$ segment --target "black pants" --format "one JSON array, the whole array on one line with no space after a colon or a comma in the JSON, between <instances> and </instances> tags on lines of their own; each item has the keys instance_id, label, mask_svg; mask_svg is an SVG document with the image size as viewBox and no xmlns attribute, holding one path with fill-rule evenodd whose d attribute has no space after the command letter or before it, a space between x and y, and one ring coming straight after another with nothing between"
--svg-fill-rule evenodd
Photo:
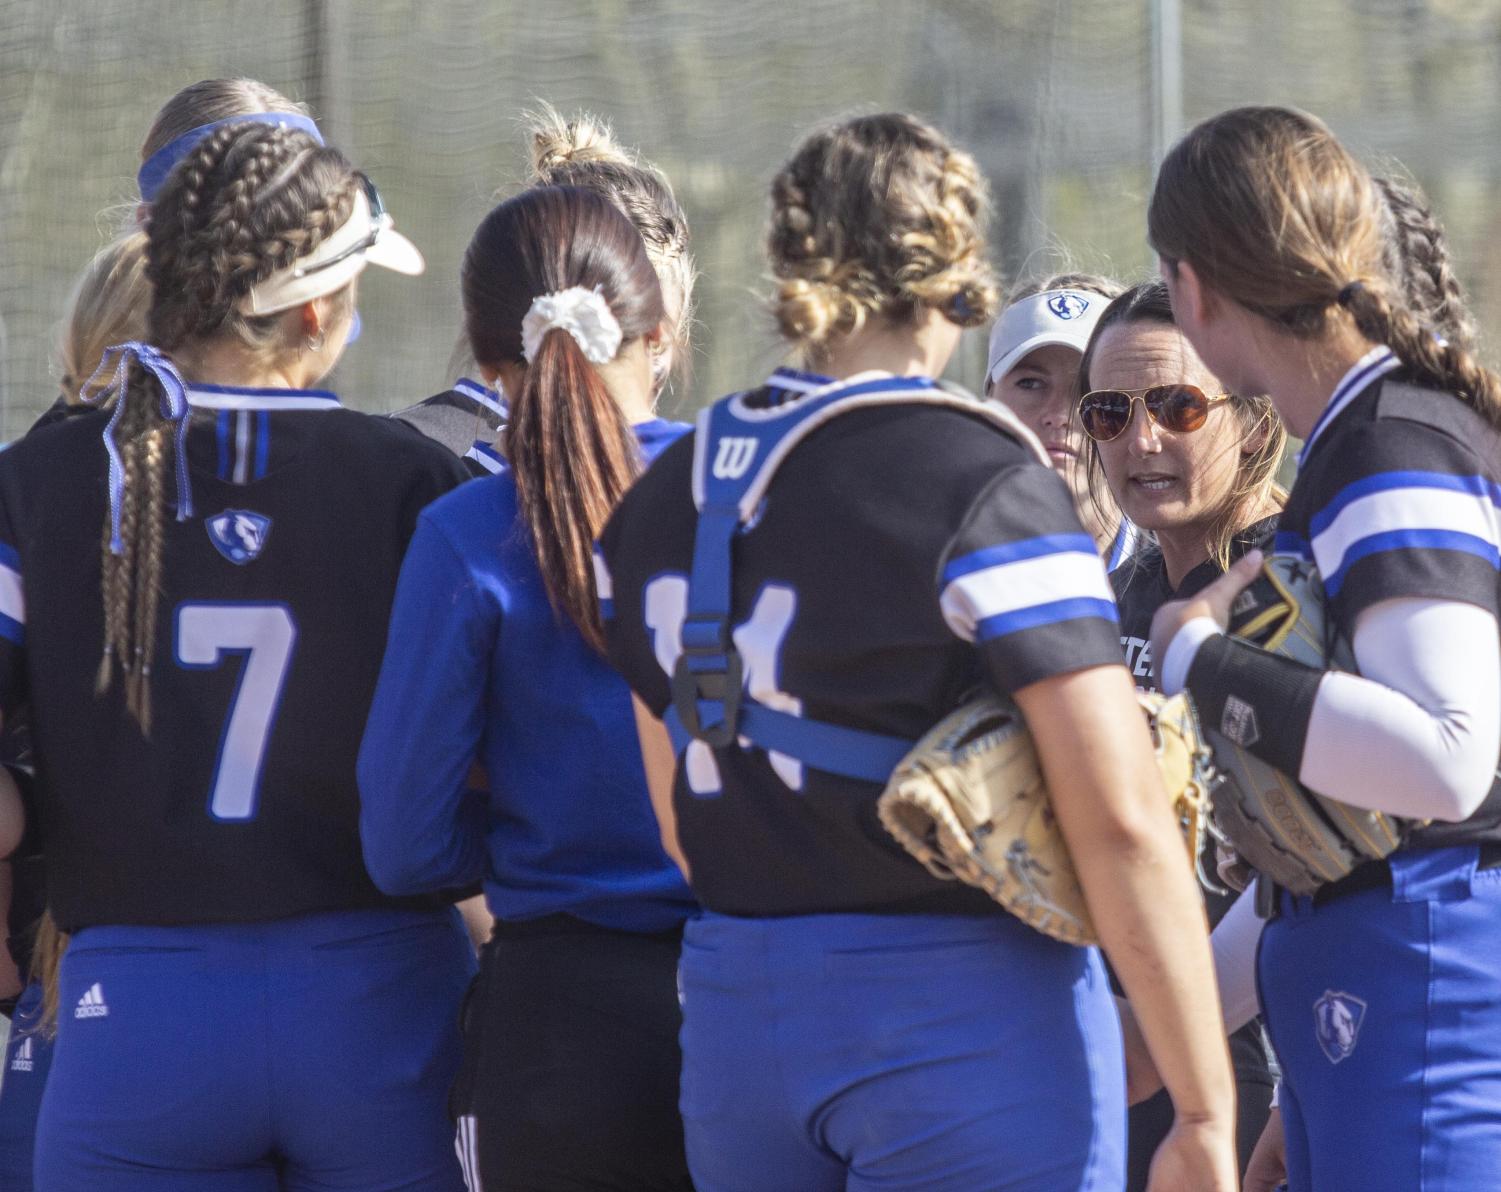
<instances>
[{"instance_id":1,"label":"black pants","mask_svg":"<svg viewBox=\"0 0 1501 1192\"><path fill-rule=\"evenodd\" d=\"M1243 1174L1267 1120L1275 1081L1270 1071L1262 1041L1259 1020L1253 1020L1230 1038L1230 1049L1236 1084L1237 1106L1237 1170ZM1144 1192L1152 1157L1174 1122L1174 1110L1168 1093L1164 1090L1130 1109L1128 1121L1128 1161L1127 1192Z\"/></svg>"},{"instance_id":2,"label":"black pants","mask_svg":"<svg viewBox=\"0 0 1501 1192\"><path fill-rule=\"evenodd\" d=\"M519 924L500 924L481 954L481 970L464 1013L464 1064L452 1101L470 1185L476 1165L483 1192L691 1192L678 1105L681 1013L675 984L682 932L648 935L606 930L563 915Z\"/></svg>"}]
</instances>

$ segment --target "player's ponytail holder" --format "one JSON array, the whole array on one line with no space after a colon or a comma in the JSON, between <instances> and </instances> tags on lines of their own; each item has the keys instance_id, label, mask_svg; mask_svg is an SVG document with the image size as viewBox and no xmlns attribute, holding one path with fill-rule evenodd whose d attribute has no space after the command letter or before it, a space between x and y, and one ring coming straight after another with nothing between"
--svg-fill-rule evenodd
<instances>
[{"instance_id":1,"label":"player's ponytail holder","mask_svg":"<svg viewBox=\"0 0 1501 1192\"><path fill-rule=\"evenodd\" d=\"M193 515L186 446L190 410L186 383L173 362L152 345L139 341L128 341L106 348L99 365L79 393L80 401L92 405L102 405L112 394L118 397L103 436L109 460L109 492L111 527L110 551L117 556L124 552L121 526L124 485L124 467L116 436L117 429L125 408L124 395L128 380L128 367L132 358L157 379L161 387L160 414L175 425L175 453L177 494L177 520L184 521ZM109 370L113 356L114 376L107 385L95 389L95 382Z\"/></svg>"},{"instance_id":2,"label":"player's ponytail holder","mask_svg":"<svg viewBox=\"0 0 1501 1192\"><path fill-rule=\"evenodd\" d=\"M593 364L602 365L615 358L623 341L622 329L598 286L591 289L578 286L536 297L522 322L522 356L528 364L534 360L546 335L553 330L565 330L576 341L586 358Z\"/></svg>"},{"instance_id":3,"label":"player's ponytail holder","mask_svg":"<svg viewBox=\"0 0 1501 1192\"><path fill-rule=\"evenodd\" d=\"M1347 308L1356 295L1365 290L1365 284L1359 280L1348 282L1336 295L1336 302L1339 306Z\"/></svg>"}]
</instances>

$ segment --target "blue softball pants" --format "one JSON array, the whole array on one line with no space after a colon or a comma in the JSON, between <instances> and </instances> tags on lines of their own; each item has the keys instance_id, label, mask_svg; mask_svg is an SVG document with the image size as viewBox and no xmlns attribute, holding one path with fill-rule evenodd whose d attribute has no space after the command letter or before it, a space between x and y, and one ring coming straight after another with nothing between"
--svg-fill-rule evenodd
<instances>
[{"instance_id":1,"label":"blue softball pants","mask_svg":"<svg viewBox=\"0 0 1501 1192\"><path fill-rule=\"evenodd\" d=\"M458 1011L475 959L456 911L381 910L337 912L252 924L157 927L109 926L86 928L75 934L61 965L59 1030L37 1132L36 1185L39 1192L330 1192L463 1192L445 1097L459 1063Z\"/></svg>"},{"instance_id":2,"label":"blue softball pants","mask_svg":"<svg viewBox=\"0 0 1501 1192\"><path fill-rule=\"evenodd\" d=\"M8 1192L31 1192L33 1185L33 1156L39 1108L50 1065L52 1046L50 1038L39 1031L43 994L40 983L31 982L22 993L12 1017L10 1034L4 1054L4 1076L0 1088L0 1188Z\"/></svg>"},{"instance_id":3,"label":"blue softball pants","mask_svg":"<svg viewBox=\"0 0 1501 1192\"><path fill-rule=\"evenodd\" d=\"M1368 889L1315 905L1311 899L1280 894L1279 914L1263 930L1257 971L1265 1020L1285 1074L1280 1099L1286 1136L1289 1192L1365 1192L1394 1188L1408 1192L1492 1192L1501 1186L1501 869L1479 869L1476 847L1400 851L1388 859L1392 887Z\"/></svg>"},{"instance_id":4,"label":"blue softball pants","mask_svg":"<svg viewBox=\"0 0 1501 1192\"><path fill-rule=\"evenodd\" d=\"M709 914L687 925L680 974L684 1005L682 1107L690 1169L699 1192L1113 1192L1123 1184L1126 1109L1119 1023L1098 952L1057 943L1007 915L984 917L838 914L755 920Z\"/></svg>"}]
</instances>

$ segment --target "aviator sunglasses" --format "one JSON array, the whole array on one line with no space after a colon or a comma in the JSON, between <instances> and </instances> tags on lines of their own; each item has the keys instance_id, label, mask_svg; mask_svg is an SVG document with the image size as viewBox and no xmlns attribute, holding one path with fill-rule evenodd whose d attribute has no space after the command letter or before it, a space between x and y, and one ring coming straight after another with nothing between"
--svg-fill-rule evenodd
<instances>
[{"instance_id":1,"label":"aviator sunglasses","mask_svg":"<svg viewBox=\"0 0 1501 1192\"><path fill-rule=\"evenodd\" d=\"M1232 399L1232 394L1207 395L1195 385L1183 383L1154 386L1135 390L1113 389L1091 391L1080 398L1079 415L1085 431L1094 441L1107 442L1119 437L1130 425L1134 401L1140 400L1151 420L1165 429L1179 433L1195 432L1203 426L1211 407Z\"/></svg>"}]
</instances>

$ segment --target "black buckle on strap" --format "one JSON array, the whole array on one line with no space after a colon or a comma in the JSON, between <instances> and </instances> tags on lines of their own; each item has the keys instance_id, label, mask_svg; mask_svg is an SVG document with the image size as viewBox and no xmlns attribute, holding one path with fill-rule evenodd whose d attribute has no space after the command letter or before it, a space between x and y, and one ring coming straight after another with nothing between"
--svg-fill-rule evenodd
<instances>
[{"instance_id":1,"label":"black buckle on strap","mask_svg":"<svg viewBox=\"0 0 1501 1192\"><path fill-rule=\"evenodd\" d=\"M716 748L730 744L735 739L743 691L744 669L742 657L734 646L727 621L720 616L690 615L682 626L682 653L676 663L671 681L673 705L684 728L692 737ZM705 726L701 714L703 704L718 704L721 710L717 721Z\"/></svg>"}]
</instances>

